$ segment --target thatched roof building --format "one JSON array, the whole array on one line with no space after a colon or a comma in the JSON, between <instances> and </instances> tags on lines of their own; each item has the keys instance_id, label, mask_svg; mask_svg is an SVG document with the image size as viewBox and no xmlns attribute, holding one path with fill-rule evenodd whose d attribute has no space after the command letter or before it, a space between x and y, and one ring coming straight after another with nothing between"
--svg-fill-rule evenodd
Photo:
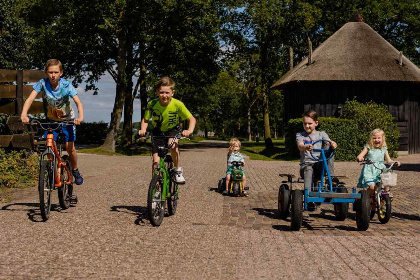
<instances>
[{"instance_id":1,"label":"thatched roof building","mask_svg":"<svg viewBox=\"0 0 420 280\"><path fill-rule=\"evenodd\" d=\"M387 104L390 112L397 120L402 136L400 140L400 150L415 153L420 153L420 69L364 22L348 22L315 50L312 55L307 57L275 83L272 88L283 89L285 100L285 113L284 120L300 117L303 111L314 108L321 116L333 116L346 100L355 98L361 102L372 101Z\"/></svg>"},{"instance_id":2,"label":"thatched roof building","mask_svg":"<svg viewBox=\"0 0 420 280\"><path fill-rule=\"evenodd\" d=\"M276 88L284 88L287 84L306 81L399 81L420 83L420 69L402 54L402 65L400 65L400 52L364 22L349 22L330 37L313 52L312 59L312 63L308 65L308 57L302 61L273 85Z\"/></svg>"}]
</instances>

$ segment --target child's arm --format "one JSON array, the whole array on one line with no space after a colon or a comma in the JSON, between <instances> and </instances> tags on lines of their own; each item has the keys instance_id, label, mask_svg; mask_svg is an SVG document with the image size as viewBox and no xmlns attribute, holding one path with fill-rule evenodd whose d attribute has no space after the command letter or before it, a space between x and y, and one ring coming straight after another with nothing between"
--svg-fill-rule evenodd
<instances>
[{"instance_id":1,"label":"child's arm","mask_svg":"<svg viewBox=\"0 0 420 280\"><path fill-rule=\"evenodd\" d=\"M357 156L357 160L358 162L362 162L364 160L364 156L367 154L368 150L366 147L362 150L362 152Z\"/></svg>"},{"instance_id":2,"label":"child's arm","mask_svg":"<svg viewBox=\"0 0 420 280\"><path fill-rule=\"evenodd\" d=\"M184 130L182 131L182 135L185 137L187 137L192 134L195 128L196 123L196 119L192 116L191 115L188 119L189 121L189 125L188 130Z\"/></svg>"},{"instance_id":3,"label":"child's arm","mask_svg":"<svg viewBox=\"0 0 420 280\"><path fill-rule=\"evenodd\" d=\"M303 141L299 142L298 142L297 146L300 151L312 151L313 149L313 145L311 144L306 145Z\"/></svg>"},{"instance_id":4,"label":"child's arm","mask_svg":"<svg viewBox=\"0 0 420 280\"><path fill-rule=\"evenodd\" d=\"M22 122L25 123L29 123L29 118L27 117L27 113L32 104L36 97L38 93L36 92L38 91L33 90L29 96L26 100L23 106L22 112L20 117Z\"/></svg>"},{"instance_id":5,"label":"child's arm","mask_svg":"<svg viewBox=\"0 0 420 280\"><path fill-rule=\"evenodd\" d=\"M84 118L84 110L83 105L80 99L76 94L73 98L74 103L75 102L78 112L78 118L75 119L74 122L75 125L80 125Z\"/></svg>"},{"instance_id":6,"label":"child's arm","mask_svg":"<svg viewBox=\"0 0 420 280\"><path fill-rule=\"evenodd\" d=\"M148 122L150 122L144 118L143 118L141 122L141 127L138 133L140 136L144 136L146 133L146 132L148 126Z\"/></svg>"},{"instance_id":7,"label":"child's arm","mask_svg":"<svg viewBox=\"0 0 420 280\"><path fill-rule=\"evenodd\" d=\"M386 149L385 154L385 159L387 163L391 163L395 162L390 158L388 151ZM396 161L398 167L399 166L402 164L398 161Z\"/></svg>"}]
</instances>

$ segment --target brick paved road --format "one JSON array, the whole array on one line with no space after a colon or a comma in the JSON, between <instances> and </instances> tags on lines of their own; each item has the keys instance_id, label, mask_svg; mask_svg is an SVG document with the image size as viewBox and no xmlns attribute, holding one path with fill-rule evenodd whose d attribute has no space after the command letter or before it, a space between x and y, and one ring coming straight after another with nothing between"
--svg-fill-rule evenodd
<instances>
[{"instance_id":1,"label":"brick paved road","mask_svg":"<svg viewBox=\"0 0 420 280\"><path fill-rule=\"evenodd\" d=\"M276 218L277 192L281 180L277 173L297 173L297 162L281 162L247 161L246 172L250 188L250 196L246 198L224 197L214 191L218 180L225 171L225 149L213 148L189 148L182 153L186 173L187 183L181 190L179 207L176 216L165 218L160 228L153 228L147 220L145 209L148 183L150 179L151 157L116 157L80 154L80 166L86 181L85 185L76 187L80 202L77 206L61 212L53 211L50 220L45 223L40 222L36 189L19 192L11 202L0 204L1 251L0 258L0 279L88 278L161 279L321 279L325 278L344 279L420 279L420 223L418 190L420 186L420 155L399 157L405 165L399 172L399 186L394 188L393 215L389 224L381 225L375 217L367 232L357 232L352 210L347 221L339 222L334 220L331 207L323 207L315 212L305 213L304 226L300 232L289 232L289 221L281 221ZM348 176L347 185L354 185L361 169L357 163L337 162L335 174Z\"/></svg>"}]
</instances>

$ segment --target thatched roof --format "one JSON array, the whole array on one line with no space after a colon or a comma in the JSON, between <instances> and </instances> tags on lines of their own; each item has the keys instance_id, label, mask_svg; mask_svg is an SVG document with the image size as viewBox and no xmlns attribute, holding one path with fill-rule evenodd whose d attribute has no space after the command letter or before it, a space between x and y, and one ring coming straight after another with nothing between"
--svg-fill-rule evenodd
<instances>
[{"instance_id":1,"label":"thatched roof","mask_svg":"<svg viewBox=\"0 0 420 280\"><path fill-rule=\"evenodd\" d=\"M314 51L312 55L312 62L309 66L307 57L286 74L271 87L281 88L288 84L293 83L307 81L400 81L420 83L420 69L410 61L406 57L402 55L402 65L399 65L400 59L400 52L364 22L349 22L337 31Z\"/></svg>"}]
</instances>

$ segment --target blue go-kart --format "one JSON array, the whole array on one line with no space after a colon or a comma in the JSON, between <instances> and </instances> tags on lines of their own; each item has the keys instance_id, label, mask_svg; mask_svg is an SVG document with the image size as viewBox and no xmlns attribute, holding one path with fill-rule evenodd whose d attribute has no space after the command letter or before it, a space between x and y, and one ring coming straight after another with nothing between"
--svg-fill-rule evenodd
<instances>
[{"instance_id":1,"label":"blue go-kart","mask_svg":"<svg viewBox=\"0 0 420 280\"><path fill-rule=\"evenodd\" d=\"M356 188L353 188L350 194L344 183L337 180L332 180L327 162L332 158L335 152L331 147L331 141L325 140L318 140L311 144L322 142L323 147L326 143L330 148L313 149L311 156L316 160L321 162L321 172L317 174L314 172L311 188L303 190L299 189L293 189L293 183L304 183L300 179L293 181L294 176L290 174L278 174L282 177L287 177L287 181L283 181L279 188L278 201L278 210L280 218L286 220L290 213L291 221L291 229L295 231L299 231L302 225L303 219L303 211L315 211L316 205L325 204L334 204L334 212L337 220L344 221L347 217L349 207L349 203L353 203L353 207L356 212L356 221L358 230L363 231L368 230L370 219L370 203L368 194L366 190L362 190L357 193ZM316 157L313 152L321 153L319 157Z\"/></svg>"}]
</instances>

